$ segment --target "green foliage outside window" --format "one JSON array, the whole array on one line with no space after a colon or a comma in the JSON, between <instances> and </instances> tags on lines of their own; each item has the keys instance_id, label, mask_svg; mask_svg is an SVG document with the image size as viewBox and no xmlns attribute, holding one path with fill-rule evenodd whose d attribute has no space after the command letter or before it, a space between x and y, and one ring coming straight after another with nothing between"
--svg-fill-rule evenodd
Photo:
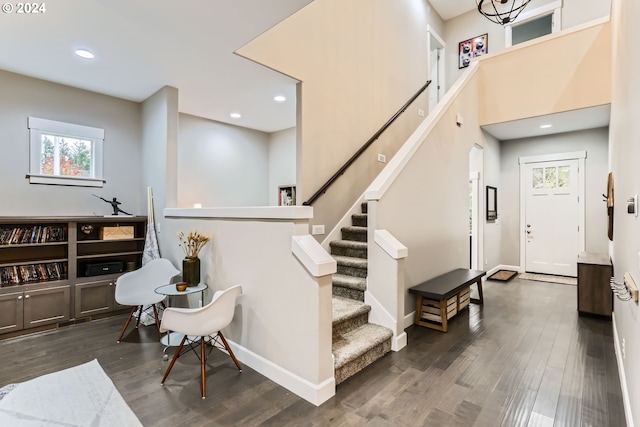
<instances>
[{"instance_id":1,"label":"green foliage outside window","mask_svg":"<svg viewBox=\"0 0 640 427\"><path fill-rule=\"evenodd\" d=\"M56 175L82 177L91 177L91 155L92 157L91 141L46 134L43 133L41 143L41 173L47 175Z\"/></svg>"}]
</instances>

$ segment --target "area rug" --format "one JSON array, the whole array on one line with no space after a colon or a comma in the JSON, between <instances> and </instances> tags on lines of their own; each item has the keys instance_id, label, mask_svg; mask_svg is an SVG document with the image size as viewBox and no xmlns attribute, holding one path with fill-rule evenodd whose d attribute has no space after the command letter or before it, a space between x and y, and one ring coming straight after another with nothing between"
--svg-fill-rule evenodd
<instances>
[{"instance_id":1,"label":"area rug","mask_svg":"<svg viewBox=\"0 0 640 427\"><path fill-rule=\"evenodd\" d=\"M496 281L507 282L512 279L517 275L517 271L503 270L499 270L487 278L487 280L494 280Z\"/></svg>"},{"instance_id":2,"label":"area rug","mask_svg":"<svg viewBox=\"0 0 640 427\"><path fill-rule=\"evenodd\" d=\"M577 278L572 277L558 276L542 274L534 273L523 273L518 277L521 279L538 281L571 285L577 285Z\"/></svg>"},{"instance_id":3,"label":"area rug","mask_svg":"<svg viewBox=\"0 0 640 427\"><path fill-rule=\"evenodd\" d=\"M126 403L96 359L82 365L39 377L29 381L3 388L8 390L0 401L0 426L27 427L62 426L69 427L102 426L106 427L119 426L143 426Z\"/></svg>"}]
</instances>

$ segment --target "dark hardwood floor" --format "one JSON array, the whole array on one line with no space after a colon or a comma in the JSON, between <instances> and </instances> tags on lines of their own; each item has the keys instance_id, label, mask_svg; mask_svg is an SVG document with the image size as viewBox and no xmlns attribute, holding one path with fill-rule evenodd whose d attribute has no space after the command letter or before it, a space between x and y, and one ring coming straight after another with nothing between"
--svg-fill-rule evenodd
<instances>
[{"instance_id":1,"label":"dark hardwood floor","mask_svg":"<svg viewBox=\"0 0 640 427\"><path fill-rule=\"evenodd\" d=\"M451 320L448 334L415 326L408 328L408 346L399 352L391 353L340 385L335 396L320 407L310 404L247 367L239 374L228 355L214 351L209 362L206 401L199 398L199 362L193 353L179 358L164 387L159 384L168 362L162 360L162 350L153 327L142 327L126 336L121 344L115 342L124 320L123 316L67 327L51 332L0 341L0 385L24 381L97 358L126 401L145 426L364 426L625 426L625 421L618 372L615 360L611 321L577 316L576 287L515 279L507 283L486 281L484 307L473 305Z\"/></svg>"}]
</instances>

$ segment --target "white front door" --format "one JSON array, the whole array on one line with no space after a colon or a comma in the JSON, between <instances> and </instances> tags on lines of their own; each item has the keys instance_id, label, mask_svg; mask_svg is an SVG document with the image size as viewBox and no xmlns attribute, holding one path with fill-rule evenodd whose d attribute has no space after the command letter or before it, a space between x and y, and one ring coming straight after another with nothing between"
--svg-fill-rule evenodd
<instances>
[{"instance_id":1,"label":"white front door","mask_svg":"<svg viewBox=\"0 0 640 427\"><path fill-rule=\"evenodd\" d=\"M580 228L579 177L578 159L534 163L525 164L525 261L526 272L531 272L567 276L577 276L577 255L581 248Z\"/></svg>"}]
</instances>

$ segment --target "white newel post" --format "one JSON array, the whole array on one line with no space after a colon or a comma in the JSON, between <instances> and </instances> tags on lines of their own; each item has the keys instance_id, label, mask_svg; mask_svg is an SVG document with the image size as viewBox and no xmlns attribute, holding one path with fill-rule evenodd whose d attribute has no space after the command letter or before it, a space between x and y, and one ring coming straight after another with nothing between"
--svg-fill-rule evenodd
<instances>
[{"instance_id":1,"label":"white newel post","mask_svg":"<svg viewBox=\"0 0 640 427\"><path fill-rule=\"evenodd\" d=\"M393 331L392 350L398 351L407 345L407 337L404 331L404 297L405 293L404 266L404 260L408 254L408 249L386 230L375 229L377 200L368 202L368 268L367 289L365 293L365 303L371 306L371 311L369 315L369 321L386 327Z\"/></svg>"}]
</instances>

